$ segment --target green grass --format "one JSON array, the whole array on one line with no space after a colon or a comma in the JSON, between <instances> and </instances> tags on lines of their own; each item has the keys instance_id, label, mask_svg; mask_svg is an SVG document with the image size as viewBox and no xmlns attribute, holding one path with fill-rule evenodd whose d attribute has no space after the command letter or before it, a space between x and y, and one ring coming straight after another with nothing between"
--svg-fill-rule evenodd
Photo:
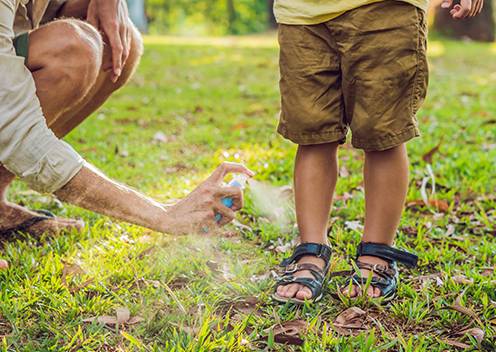
<instances>
[{"instance_id":1,"label":"green grass","mask_svg":"<svg viewBox=\"0 0 496 352\"><path fill-rule=\"evenodd\" d=\"M32 194L18 181L10 188L10 200L35 208L46 208L63 217L82 216L88 225L85 233L38 239L26 238L2 243L0 256L10 262L10 270L0 273L0 350L7 351L241 351L245 350L298 351L435 351L454 350L447 341L462 341L473 350L495 351L496 343L496 289L495 259L496 251L496 48L486 44L454 42L431 42L431 79L428 99L419 114L422 136L408 143L411 165L411 185L407 201L420 200L422 180L429 174L422 156L445 138L432 163L436 184L436 198L447 202L451 208L445 213L417 206L406 207L396 241L398 246L420 254L420 265L416 270L404 269L398 300L384 309L365 301L341 301L335 294L341 279L331 281L325 299L313 306L294 307L274 304L270 299L273 269L285 255L275 253L274 248L291 241L295 236L291 194L279 187L291 184L295 146L275 134L279 104L276 38L259 37L187 39L148 37L141 66L130 83L66 138L85 158L116 179L164 202L185 196L223 160L242 162L258 173L256 179L264 183L263 199L249 187L245 192L247 202L237 219L252 228L252 232L229 225L220 237L171 237L122 223ZM334 245L333 263L335 271L347 268L347 261L361 235L347 226L344 221L363 221L364 196L360 186L364 154L344 146L339 157L351 175L340 180L335 195L351 194L345 205L341 198L334 205L330 238ZM274 332L264 329L296 318L310 323L301 347L278 343ZM348 336L334 326L335 318L350 305L360 307L368 313L362 329L351 329ZM146 321L117 326L81 320L97 316L115 316L115 307L124 307ZM63 261L78 264L86 273L66 275L67 287L63 284ZM462 305L476 313L473 317L443 307L453 306L458 296ZM462 332L468 328L481 328L486 335L481 343ZM242 304L249 295L257 298L260 310ZM158 144L152 137L160 130L169 138L167 143ZM418 276L439 273L440 277L420 280ZM464 275L474 284L464 284L458 275ZM254 340L266 336L265 344ZM454 226L454 234L445 235Z\"/></svg>"}]
</instances>

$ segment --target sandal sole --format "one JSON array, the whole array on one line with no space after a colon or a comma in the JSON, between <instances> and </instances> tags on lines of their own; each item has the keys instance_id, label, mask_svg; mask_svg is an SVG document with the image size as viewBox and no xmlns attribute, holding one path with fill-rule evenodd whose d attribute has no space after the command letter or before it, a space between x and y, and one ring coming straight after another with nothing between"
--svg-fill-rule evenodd
<instances>
[{"instance_id":1,"label":"sandal sole","mask_svg":"<svg viewBox=\"0 0 496 352\"><path fill-rule=\"evenodd\" d=\"M289 302L293 304L296 304L301 305L305 304L305 300L302 300L295 297L289 297L291 298L281 296L276 293L272 293L272 298L276 301L281 303L285 303ZM311 303L316 303L322 299L323 295L321 292L316 298L307 299L306 302Z\"/></svg>"}]
</instances>

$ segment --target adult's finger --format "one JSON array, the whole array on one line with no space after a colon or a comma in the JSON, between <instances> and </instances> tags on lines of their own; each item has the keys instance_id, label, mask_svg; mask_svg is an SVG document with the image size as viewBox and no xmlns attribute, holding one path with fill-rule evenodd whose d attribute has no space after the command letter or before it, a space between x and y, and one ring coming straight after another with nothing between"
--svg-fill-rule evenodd
<instances>
[{"instance_id":1,"label":"adult's finger","mask_svg":"<svg viewBox=\"0 0 496 352\"><path fill-rule=\"evenodd\" d=\"M219 187L218 191L214 193L215 198L220 199L227 198L232 199L233 203L231 207L232 210L237 211L243 208L243 192L241 188L237 187Z\"/></svg>"},{"instance_id":2,"label":"adult's finger","mask_svg":"<svg viewBox=\"0 0 496 352\"><path fill-rule=\"evenodd\" d=\"M236 217L236 213L232 210L224 206L220 207L217 212L221 217L217 225L219 228L224 226L229 223Z\"/></svg>"},{"instance_id":3,"label":"adult's finger","mask_svg":"<svg viewBox=\"0 0 496 352\"><path fill-rule=\"evenodd\" d=\"M245 166L241 164L237 163L228 162L224 162L206 179L210 182L220 185L222 181L228 174L233 173L245 173L251 177L255 174Z\"/></svg>"},{"instance_id":4,"label":"adult's finger","mask_svg":"<svg viewBox=\"0 0 496 352\"><path fill-rule=\"evenodd\" d=\"M446 9L452 6L453 0L444 0L442 3L441 7L445 9Z\"/></svg>"},{"instance_id":5,"label":"adult's finger","mask_svg":"<svg viewBox=\"0 0 496 352\"><path fill-rule=\"evenodd\" d=\"M455 13L454 13L452 17L459 20L464 19L467 17L470 12L472 8L472 0L461 0L460 5L461 6L457 7L458 11Z\"/></svg>"},{"instance_id":6,"label":"adult's finger","mask_svg":"<svg viewBox=\"0 0 496 352\"><path fill-rule=\"evenodd\" d=\"M222 219L228 219L228 221L230 221L236 217L236 212L231 209L227 207L221 202L215 203L214 210L215 214L217 214L221 215Z\"/></svg>"},{"instance_id":7,"label":"adult's finger","mask_svg":"<svg viewBox=\"0 0 496 352\"><path fill-rule=\"evenodd\" d=\"M113 72L111 79L114 82L116 82L121 73L122 69L122 60L123 46L119 31L115 22L113 24L104 29L105 33L108 37L112 52Z\"/></svg>"},{"instance_id":8,"label":"adult's finger","mask_svg":"<svg viewBox=\"0 0 496 352\"><path fill-rule=\"evenodd\" d=\"M129 55L130 50L129 29L127 25L123 24L122 23L120 34L123 46L122 59L121 63L123 68L124 67L126 62Z\"/></svg>"},{"instance_id":9,"label":"adult's finger","mask_svg":"<svg viewBox=\"0 0 496 352\"><path fill-rule=\"evenodd\" d=\"M8 262L6 260L0 259L0 270L7 269L8 267Z\"/></svg>"}]
</instances>

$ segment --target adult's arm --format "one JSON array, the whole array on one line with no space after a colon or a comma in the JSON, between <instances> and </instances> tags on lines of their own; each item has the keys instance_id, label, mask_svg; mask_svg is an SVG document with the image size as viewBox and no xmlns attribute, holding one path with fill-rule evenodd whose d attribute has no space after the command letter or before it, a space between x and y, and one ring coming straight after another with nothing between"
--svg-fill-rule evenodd
<instances>
[{"instance_id":1,"label":"adult's arm","mask_svg":"<svg viewBox=\"0 0 496 352\"><path fill-rule=\"evenodd\" d=\"M483 5L484 0L461 0L459 5L455 5L450 11L450 13L454 19L459 19L457 20L465 19L473 17L481 12ZM453 0L443 0L442 4L442 8L447 9L451 7L453 3Z\"/></svg>"},{"instance_id":2,"label":"adult's arm","mask_svg":"<svg viewBox=\"0 0 496 352\"><path fill-rule=\"evenodd\" d=\"M210 232L215 233L221 227L232 220L235 216L235 212L243 207L242 190L237 187L220 187L222 180L230 173L245 173L250 176L254 174L241 164L224 162L205 180L187 196L174 205L165 206L127 186L118 183L108 178L93 167L84 166L78 174L65 186L58 191L54 193L59 199L83 208L123 221L135 224L161 232L176 235L204 232L205 227ZM222 204L222 198L233 198L233 204L230 209ZM217 224L215 217L217 213L222 216L221 221Z\"/></svg>"}]
</instances>

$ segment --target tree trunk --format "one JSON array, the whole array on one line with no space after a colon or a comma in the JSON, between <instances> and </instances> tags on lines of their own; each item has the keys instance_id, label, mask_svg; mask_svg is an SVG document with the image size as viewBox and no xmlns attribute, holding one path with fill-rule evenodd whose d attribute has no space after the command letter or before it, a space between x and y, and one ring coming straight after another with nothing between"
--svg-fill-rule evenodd
<instances>
[{"instance_id":1,"label":"tree trunk","mask_svg":"<svg viewBox=\"0 0 496 352\"><path fill-rule=\"evenodd\" d=\"M234 0L227 0L228 23L228 34L237 34L236 32L235 25L236 17L236 13L234 5Z\"/></svg>"},{"instance_id":2,"label":"tree trunk","mask_svg":"<svg viewBox=\"0 0 496 352\"><path fill-rule=\"evenodd\" d=\"M278 28L278 23L277 23L274 15L273 8L274 0L267 0L268 18L268 24L269 24L268 28L271 30L277 30Z\"/></svg>"},{"instance_id":3,"label":"tree trunk","mask_svg":"<svg viewBox=\"0 0 496 352\"><path fill-rule=\"evenodd\" d=\"M435 9L434 28L444 35L450 37L457 39L461 39L467 37L475 41L492 42L495 40L495 24L493 14L493 9L492 0L485 0L481 13L470 19L458 20L453 19L448 10L437 7ZM458 1L454 3L460 3Z\"/></svg>"}]
</instances>

